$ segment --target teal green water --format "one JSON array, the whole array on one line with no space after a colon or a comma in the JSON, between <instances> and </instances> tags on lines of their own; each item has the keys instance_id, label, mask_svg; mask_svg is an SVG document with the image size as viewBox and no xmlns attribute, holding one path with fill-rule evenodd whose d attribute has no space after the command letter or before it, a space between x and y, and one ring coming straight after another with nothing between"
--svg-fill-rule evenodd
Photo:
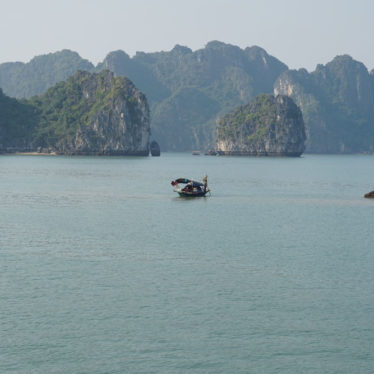
<instances>
[{"instance_id":1,"label":"teal green water","mask_svg":"<svg viewBox=\"0 0 374 374\"><path fill-rule=\"evenodd\" d=\"M262 373L368 374L374 371L374 201L362 198L363 194L374 189L374 156L306 156L302 158L251 158L194 156L187 154L164 154L159 158L110 158L2 156L0 162L0 373L34 374L195 373ZM200 178L208 172L212 197L183 200L171 191L170 180L180 177Z\"/></svg>"}]
</instances>

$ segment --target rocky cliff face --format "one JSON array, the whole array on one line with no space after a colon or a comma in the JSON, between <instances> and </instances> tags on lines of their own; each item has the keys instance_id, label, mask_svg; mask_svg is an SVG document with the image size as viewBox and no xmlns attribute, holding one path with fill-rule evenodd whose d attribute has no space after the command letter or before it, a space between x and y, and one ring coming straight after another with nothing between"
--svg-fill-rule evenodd
<instances>
[{"instance_id":1,"label":"rocky cliff face","mask_svg":"<svg viewBox=\"0 0 374 374\"><path fill-rule=\"evenodd\" d=\"M255 46L242 49L236 46L212 40L205 48L195 51L183 46L177 45L170 51L151 53L138 52L132 57L121 51L110 52L96 68L77 54L67 50L33 58L29 63L10 63L0 64L0 86L7 95L17 97L29 97L42 94L56 83L67 79L78 70L94 71L111 70L115 75L128 77L147 96L152 114L152 135L158 141L162 149L179 151L212 147L214 143L214 136L216 117L241 104L245 104L260 93L272 93L274 81L281 72L287 70L287 66L280 61L266 53L262 48Z\"/></svg>"},{"instance_id":2,"label":"rocky cliff face","mask_svg":"<svg viewBox=\"0 0 374 374\"><path fill-rule=\"evenodd\" d=\"M149 151L150 122L148 105L145 96L135 87L131 81L123 77L114 77L113 72L103 71L99 74L84 72L78 72L68 80L58 84L39 97L35 97L23 104L32 109L32 123L25 122L28 131L21 131L18 137L23 138L23 142L18 142L16 146L8 141L11 137L6 135L10 130L10 126L4 127L3 137L0 141L3 147L3 151L28 151L51 152L60 154L103 155L148 155ZM22 148L18 144L23 144Z\"/></svg>"},{"instance_id":3,"label":"rocky cliff face","mask_svg":"<svg viewBox=\"0 0 374 374\"><path fill-rule=\"evenodd\" d=\"M83 120L79 125L75 134L71 139L61 139L56 144L57 152L76 154L125 155L148 155L149 149L150 122L148 105L145 96L137 90L130 80L122 77L114 78L113 73L104 71L99 74L92 74L85 72L79 72L71 79L77 81L81 88L81 97L79 101L83 100L86 108L80 115Z\"/></svg>"},{"instance_id":4,"label":"rocky cliff face","mask_svg":"<svg viewBox=\"0 0 374 374\"><path fill-rule=\"evenodd\" d=\"M217 116L251 100L258 94L264 92L271 93L273 89L273 84L278 75L287 69L287 66L258 47L251 47L243 49L236 46L216 41L212 41L207 44L205 48L195 51L183 46L177 45L170 51L166 52L147 53L139 52L131 58L122 51L111 52L98 68L106 68L112 70L115 74L128 76L139 88L145 92L150 103L152 114L152 134L159 142L162 149L179 151L205 148L213 145L214 137L215 123Z\"/></svg>"},{"instance_id":5,"label":"rocky cliff face","mask_svg":"<svg viewBox=\"0 0 374 374\"><path fill-rule=\"evenodd\" d=\"M364 65L354 60L349 56L345 55L337 57L326 65L318 65L314 72L309 73L304 69L287 71L281 74L274 84L274 94L281 94L290 96L301 108L305 122L307 134L306 151L320 153L344 153L374 151L374 81Z\"/></svg>"},{"instance_id":6,"label":"rocky cliff face","mask_svg":"<svg viewBox=\"0 0 374 374\"><path fill-rule=\"evenodd\" d=\"M109 69L117 76L127 76L147 96L152 114L152 134L163 150L181 151L185 150L213 148L215 143L215 129L216 119L239 105L245 104L261 93L281 94L290 96L302 110L307 135L306 152L325 153L374 152L374 69L369 73L363 64L346 55L337 57L325 65L318 65L315 71L310 73L304 69L288 70L286 65L268 54L262 48L254 46L243 49L213 40L197 52L177 44L171 51L151 53L138 52L132 57L121 51L110 52L96 68L77 54L67 50L33 58L29 63L0 63L0 85L7 96L28 97L41 94L58 82L66 79L77 70L98 71ZM68 112L64 114L66 121L62 121L60 115L48 118L61 129L56 132L46 123L42 126L26 125L34 114L23 104L21 109L13 112L18 126L4 124L2 134L14 133L13 147L27 147L31 143L20 135L22 126L24 132L42 139L46 143L56 145L52 140L53 133L58 137L68 128L68 135L64 147L74 148L71 137L72 129L71 123L86 122L85 119L72 118ZM23 112L29 112L21 122L19 114Z\"/></svg>"},{"instance_id":7,"label":"rocky cliff face","mask_svg":"<svg viewBox=\"0 0 374 374\"><path fill-rule=\"evenodd\" d=\"M294 102L289 97L280 95L275 97L271 95L261 95L245 106L241 106L222 118L218 124L216 149L220 154L229 155L281 156L299 156L304 152L305 133L304 124L301 112Z\"/></svg>"}]
</instances>

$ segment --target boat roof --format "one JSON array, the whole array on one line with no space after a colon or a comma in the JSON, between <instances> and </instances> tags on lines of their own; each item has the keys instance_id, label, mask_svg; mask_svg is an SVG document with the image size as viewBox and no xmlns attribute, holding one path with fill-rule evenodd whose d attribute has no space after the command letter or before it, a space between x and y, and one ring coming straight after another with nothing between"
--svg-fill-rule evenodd
<instances>
[{"instance_id":1,"label":"boat roof","mask_svg":"<svg viewBox=\"0 0 374 374\"><path fill-rule=\"evenodd\" d=\"M193 185L193 187L204 186L204 184L200 182L192 180L185 178L179 178L175 180L175 182L183 184L187 184L189 183Z\"/></svg>"}]
</instances>

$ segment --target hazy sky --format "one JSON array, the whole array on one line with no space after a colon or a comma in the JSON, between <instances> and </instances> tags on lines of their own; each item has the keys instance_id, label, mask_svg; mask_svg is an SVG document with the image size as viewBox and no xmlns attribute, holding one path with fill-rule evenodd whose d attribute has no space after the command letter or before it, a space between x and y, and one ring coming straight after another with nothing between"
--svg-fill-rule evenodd
<instances>
[{"instance_id":1,"label":"hazy sky","mask_svg":"<svg viewBox=\"0 0 374 374\"><path fill-rule=\"evenodd\" d=\"M363 62L369 70L374 69L374 0L183 0L0 0L0 33L1 37L0 52L0 63L11 61L29 61L33 56L65 49L75 50L83 57L94 63L102 61L108 52L121 49L131 55L138 51L152 52L172 49L175 44L185 45L194 50L202 48L211 40L218 40L245 48L254 45L260 46L292 68L304 67L313 71L317 63L326 63L339 54L349 54L355 59Z\"/></svg>"}]
</instances>

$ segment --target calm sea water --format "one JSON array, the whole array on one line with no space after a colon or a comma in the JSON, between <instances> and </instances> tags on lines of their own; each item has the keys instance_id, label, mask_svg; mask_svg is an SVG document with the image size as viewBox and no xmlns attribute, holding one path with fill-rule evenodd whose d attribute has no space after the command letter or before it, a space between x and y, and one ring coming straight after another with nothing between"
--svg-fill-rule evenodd
<instances>
[{"instance_id":1,"label":"calm sea water","mask_svg":"<svg viewBox=\"0 0 374 374\"><path fill-rule=\"evenodd\" d=\"M367 374L374 372L374 201L362 198L363 194L374 189L374 156L305 156L301 158L250 158L193 156L189 154L164 154L159 158L125 158L0 156L0 373L34 374L195 373L270 373ZM212 197L182 200L173 193L169 182L177 177L201 178L208 173Z\"/></svg>"}]
</instances>

